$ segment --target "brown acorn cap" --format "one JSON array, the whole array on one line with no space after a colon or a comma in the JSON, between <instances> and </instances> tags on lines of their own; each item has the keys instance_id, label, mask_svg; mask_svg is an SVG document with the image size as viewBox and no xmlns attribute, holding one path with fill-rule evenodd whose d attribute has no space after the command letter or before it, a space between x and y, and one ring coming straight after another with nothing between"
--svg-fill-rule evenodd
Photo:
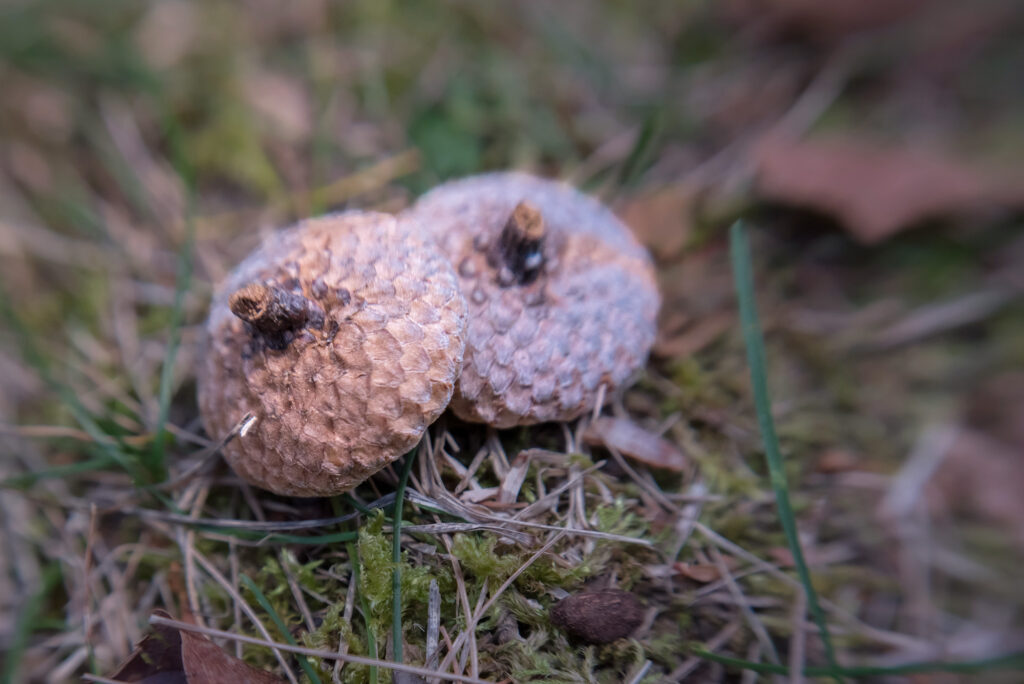
<instances>
[{"instance_id":1,"label":"brown acorn cap","mask_svg":"<svg viewBox=\"0 0 1024 684\"><path fill-rule=\"evenodd\" d=\"M502 427L572 419L595 406L601 384L612 390L644 364L654 340L659 299L651 258L626 227L605 206L565 184L519 173L492 173L449 182L425 194L406 214L436 239L456 267L470 310L465 363L451 405L460 418Z\"/></svg>"},{"instance_id":2,"label":"brown acorn cap","mask_svg":"<svg viewBox=\"0 0 1024 684\"><path fill-rule=\"evenodd\" d=\"M348 212L307 220L271 236L230 274L213 299L207 327L207 348L199 376L199 406L207 433L215 438L225 435L247 412L255 415L256 423L226 445L223 454L238 474L251 483L286 496L326 496L350 489L412 448L449 402L462 363L467 310L454 270L434 244L393 216L369 212Z\"/></svg>"}]
</instances>

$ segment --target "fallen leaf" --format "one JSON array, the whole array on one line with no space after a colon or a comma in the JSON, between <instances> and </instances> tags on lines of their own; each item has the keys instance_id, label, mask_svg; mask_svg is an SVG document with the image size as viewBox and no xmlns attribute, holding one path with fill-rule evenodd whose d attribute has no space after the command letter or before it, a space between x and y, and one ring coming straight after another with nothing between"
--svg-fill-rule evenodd
<instances>
[{"instance_id":1,"label":"fallen leaf","mask_svg":"<svg viewBox=\"0 0 1024 684\"><path fill-rule=\"evenodd\" d=\"M294 144L302 143L308 140L312 134L313 124L312 108L309 97L299 79L290 77L286 74L267 70L252 70L243 77L242 85L245 97L250 107L271 131L281 137L284 141Z\"/></svg>"},{"instance_id":2,"label":"fallen leaf","mask_svg":"<svg viewBox=\"0 0 1024 684\"><path fill-rule=\"evenodd\" d=\"M616 206L617 214L631 229L639 241L649 248L658 261L669 261L681 254L693 232L693 211L696 189L685 185L677 185L650 190L630 197Z\"/></svg>"},{"instance_id":3,"label":"fallen leaf","mask_svg":"<svg viewBox=\"0 0 1024 684\"><path fill-rule=\"evenodd\" d=\"M182 659L188 684L229 684L233 682L245 682L249 684L281 684L283 680L265 671L257 669L226 653L206 637L190 632L181 631L182 649Z\"/></svg>"},{"instance_id":4,"label":"fallen leaf","mask_svg":"<svg viewBox=\"0 0 1024 684\"><path fill-rule=\"evenodd\" d=\"M164 0L150 4L139 23L135 35L135 42L141 54L153 69L168 69L178 65L198 44L203 19L200 15L197 4L179 2L175 0Z\"/></svg>"},{"instance_id":5,"label":"fallen leaf","mask_svg":"<svg viewBox=\"0 0 1024 684\"><path fill-rule=\"evenodd\" d=\"M973 518L1002 527L1020 548L1024 550L1024 499L1021 495L1021 488L1024 483L1024 455L1019 449L977 431L966 429L960 433L927 485L926 496L932 513L949 513Z\"/></svg>"},{"instance_id":6,"label":"fallen leaf","mask_svg":"<svg viewBox=\"0 0 1024 684\"><path fill-rule=\"evenodd\" d=\"M733 19L770 25L777 32L797 32L818 42L827 42L858 31L888 25L910 17L927 4L934 4L933 0L829 0L825 2L818 0L731 0L726 5Z\"/></svg>"},{"instance_id":7,"label":"fallen leaf","mask_svg":"<svg viewBox=\"0 0 1024 684\"><path fill-rule=\"evenodd\" d=\"M171 627L154 625L151 632L140 641L124 663L108 677L119 681L130 682L165 682L169 684L188 684L183 668L181 651L182 644L179 631ZM157 610L155 614L164 617L170 617L166 612Z\"/></svg>"},{"instance_id":8,"label":"fallen leaf","mask_svg":"<svg viewBox=\"0 0 1024 684\"><path fill-rule=\"evenodd\" d=\"M1019 451L1024 451L1024 371L1004 371L982 383L971 395L966 405L966 419L970 425Z\"/></svg>"},{"instance_id":9,"label":"fallen leaf","mask_svg":"<svg viewBox=\"0 0 1024 684\"><path fill-rule=\"evenodd\" d=\"M923 220L986 210L1024 207L1024 185L1018 180L1010 180L1010 173L1000 174L920 150L879 146L853 136L848 135L809 141L796 141L773 136L767 138L756 148L757 190L765 199L820 211L835 216L858 241L867 244L876 243Z\"/></svg>"},{"instance_id":10,"label":"fallen leaf","mask_svg":"<svg viewBox=\"0 0 1024 684\"><path fill-rule=\"evenodd\" d=\"M687 357L697 353L712 343L735 325L735 314L731 311L720 311L699 319L691 323L689 317L682 319L681 329L673 329L671 320L660 326L653 351L657 356L674 359Z\"/></svg>"},{"instance_id":11,"label":"fallen leaf","mask_svg":"<svg viewBox=\"0 0 1024 684\"><path fill-rule=\"evenodd\" d=\"M125 661L109 678L120 681L148 684L219 684L234 682L250 684L282 684L283 680L267 672L257 669L226 653L204 636L161 625L154 625L151 632L144 637ZM154 615L170 619L171 615L161 610L155 610Z\"/></svg>"},{"instance_id":12,"label":"fallen leaf","mask_svg":"<svg viewBox=\"0 0 1024 684\"><path fill-rule=\"evenodd\" d=\"M838 448L832 448L827 450L820 456L815 464L815 468L819 473L830 474L847 472L862 469L861 459L853 452L846 449Z\"/></svg>"},{"instance_id":13,"label":"fallen leaf","mask_svg":"<svg viewBox=\"0 0 1024 684\"><path fill-rule=\"evenodd\" d=\"M633 459L654 467L680 472L688 467L689 461L680 449L671 442L652 433L629 420L610 417L601 417L586 427L584 434L584 440L587 444L610 447Z\"/></svg>"},{"instance_id":14,"label":"fallen leaf","mask_svg":"<svg viewBox=\"0 0 1024 684\"><path fill-rule=\"evenodd\" d=\"M712 564L697 563L693 564L681 562L677 562L672 565L677 573L692 580L702 583L708 583L716 581L722 577L722 573L716 565Z\"/></svg>"}]
</instances>

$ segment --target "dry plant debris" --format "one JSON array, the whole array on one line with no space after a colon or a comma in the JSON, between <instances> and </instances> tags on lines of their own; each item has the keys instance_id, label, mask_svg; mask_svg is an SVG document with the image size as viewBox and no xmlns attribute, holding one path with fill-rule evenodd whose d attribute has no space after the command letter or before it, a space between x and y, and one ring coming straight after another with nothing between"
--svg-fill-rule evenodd
<instances>
[{"instance_id":1,"label":"dry plant debris","mask_svg":"<svg viewBox=\"0 0 1024 684\"><path fill-rule=\"evenodd\" d=\"M757 149L757 190L766 199L795 206L817 210L835 217L862 243L875 244L923 221L961 214L974 214L1024 207L1024 183L1009 169L1002 173L982 169L920 150L882 146L850 136L833 136L827 139L795 141L770 136Z\"/></svg>"},{"instance_id":2,"label":"dry plant debris","mask_svg":"<svg viewBox=\"0 0 1024 684\"><path fill-rule=\"evenodd\" d=\"M224 684L235 682L242 684L283 684L285 680L249 665L243 661L224 652L206 637L187 631L155 624L138 645L126 662L117 668L108 678L118 681L152 684ZM153 614L166 618L170 618L166 611L158 610Z\"/></svg>"},{"instance_id":3,"label":"dry plant debris","mask_svg":"<svg viewBox=\"0 0 1024 684\"><path fill-rule=\"evenodd\" d=\"M610 392L642 366L654 341L655 321L660 301L649 255L611 211L568 185L520 173L494 173L448 182L421 197L407 215L435 238L457 269L470 309L465 364L452 401L452 410L461 418L502 428L558 420L570 420L595 407L602 385Z\"/></svg>"},{"instance_id":4,"label":"dry plant debris","mask_svg":"<svg viewBox=\"0 0 1024 684\"><path fill-rule=\"evenodd\" d=\"M439 251L401 222L385 214L353 212L308 220L272 236L230 274L214 299L207 327L208 345L199 379L199 405L209 435L225 435L248 414L256 421L224 447L225 458L247 481L280 494L322 497L347 491L412 448L447 405L462 363L467 309L452 269Z\"/></svg>"},{"instance_id":5,"label":"dry plant debris","mask_svg":"<svg viewBox=\"0 0 1024 684\"><path fill-rule=\"evenodd\" d=\"M635 383L606 393L609 414L663 435L692 461L683 473L648 466L586 441L590 417L502 431L442 418L426 429L409 478L400 545L403 661L467 681L713 682L821 675L822 645L804 613L762 464L721 227L740 214L749 221L775 413L797 522L841 664L879 668L932 660L939 674L878 674L877 679L1019 681L1008 655L1021 649L1024 612L1014 495L1024 334L1018 288L1024 263L1019 215L981 211L864 246L820 215L754 196L757 140L779 129L794 140L879 140L899 153L911 144L994 162L1022 159L1021 3L932 0L956 10L938 22L929 10L899 18L916 0L498 3L362 3L170 0L108 0L102 10L69 0L5 3L0 32L0 288L0 680L76 682L87 672L111 672L143 637L151 610L194 616L226 652L296 684L307 676L287 649L300 642L321 683L383 681L392 649L394 468L385 468L341 497L297 499L249 487L213 454L226 434L206 434L197 417L195 382L210 289L257 243L258 230L345 208L397 212L443 181L502 167L564 178L618 209L657 258L663 312L656 350ZM591 586L621 586L647 605L644 621L630 636L602 645L581 643L550 622L551 606ZM970 440L939 450L921 435L959 425ZM992 379L994 396L963 413L964 398ZM169 481L134 477L147 465L167 466ZM898 345L871 344L881 333L909 328ZM992 659L958 675L950 661ZM878 501L895 504L896 520L876 516ZM996 287L1001 306L976 304Z\"/></svg>"},{"instance_id":6,"label":"dry plant debris","mask_svg":"<svg viewBox=\"0 0 1024 684\"><path fill-rule=\"evenodd\" d=\"M684 471L690 464L684 453L672 442L646 430L630 420L610 417L599 417L588 425L584 433L584 441L589 444L603 446L617 450L630 457L652 467L678 472Z\"/></svg>"}]
</instances>

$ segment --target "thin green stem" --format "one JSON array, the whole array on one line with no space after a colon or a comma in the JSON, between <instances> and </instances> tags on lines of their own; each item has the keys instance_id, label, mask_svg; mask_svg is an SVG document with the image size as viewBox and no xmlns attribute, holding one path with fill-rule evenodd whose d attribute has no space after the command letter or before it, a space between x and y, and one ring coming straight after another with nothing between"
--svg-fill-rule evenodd
<instances>
[{"instance_id":1,"label":"thin green stem","mask_svg":"<svg viewBox=\"0 0 1024 684\"><path fill-rule=\"evenodd\" d=\"M415 460L416 451L414 450L407 455L396 492L393 513L393 600L392 613L393 655L395 662L403 663L402 606L401 597L401 531L404 496L412 465Z\"/></svg>"},{"instance_id":2,"label":"thin green stem","mask_svg":"<svg viewBox=\"0 0 1024 684\"><path fill-rule=\"evenodd\" d=\"M17 677L23 655L31 634L37 629L39 620L47 599L60 582L62 577L60 564L55 562L46 567L42 575L42 580L38 589L22 606L5 657L0 665L0 684L10 684L19 681Z\"/></svg>"},{"instance_id":3,"label":"thin green stem","mask_svg":"<svg viewBox=\"0 0 1024 684\"><path fill-rule=\"evenodd\" d=\"M811 579L797 532L795 519L788 492L788 486L772 417L767 381L763 339L758 319L750 252L746 231L738 221L731 227L730 236L731 257L739 304L742 332L746 348L757 415L770 476L771 485L775 495L780 519L799 578L804 588L811 614L818 627L828 663L832 669L838 671L838 665L827 624Z\"/></svg>"},{"instance_id":4,"label":"thin green stem","mask_svg":"<svg viewBox=\"0 0 1024 684\"><path fill-rule=\"evenodd\" d=\"M1024 651L1003 656L978 660L954 662L931 661L892 666L867 666L833 667L812 666L803 668L802 674L810 677L833 676L859 677L892 676L934 672L959 673L969 673L1000 670L1024 670ZM701 649L697 649L694 654L701 658L733 667L765 674L789 674L789 666L766 663L758 663L724 656Z\"/></svg>"},{"instance_id":5,"label":"thin green stem","mask_svg":"<svg viewBox=\"0 0 1024 684\"><path fill-rule=\"evenodd\" d=\"M185 226L185 240L178 257L175 294L169 325L169 338L160 379L158 413L155 436L146 466L153 481L159 481L166 478L165 449L167 435L166 426L170 407L175 359L179 350L184 312L184 301L191 282L195 232L194 218L195 210L195 192L194 175L185 153L179 125L170 113L169 105L165 107L164 127L170 149L172 161L184 188L186 205L184 210Z\"/></svg>"},{"instance_id":6,"label":"thin green stem","mask_svg":"<svg viewBox=\"0 0 1024 684\"><path fill-rule=\"evenodd\" d=\"M361 572L360 567L361 563L355 542L348 542L346 546L349 557L352 563L353 573L353 580L356 584L367 635L367 648L372 659L378 659L378 650L376 636L370 623L370 611L365 595L360 589ZM369 678L370 684L378 684L378 666L369 666Z\"/></svg>"},{"instance_id":7,"label":"thin green stem","mask_svg":"<svg viewBox=\"0 0 1024 684\"><path fill-rule=\"evenodd\" d=\"M240 574L240 580L250 591L263 609L269 616L284 639L292 646L299 646L284 621L258 586L246 574ZM323 684L312 665L304 655L298 653L297 658L300 665L311 681L317 684Z\"/></svg>"}]
</instances>

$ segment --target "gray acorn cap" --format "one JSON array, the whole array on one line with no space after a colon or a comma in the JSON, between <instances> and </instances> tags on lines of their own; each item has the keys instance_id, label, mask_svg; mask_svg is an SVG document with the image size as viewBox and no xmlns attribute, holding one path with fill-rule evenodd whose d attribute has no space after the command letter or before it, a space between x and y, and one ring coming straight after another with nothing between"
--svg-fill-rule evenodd
<instances>
[{"instance_id":1,"label":"gray acorn cap","mask_svg":"<svg viewBox=\"0 0 1024 684\"><path fill-rule=\"evenodd\" d=\"M654 340L659 299L651 257L621 221L601 203L563 183L514 172L479 175L447 183L427 193L405 214L435 239L454 264L469 306L466 355L451 407L463 419L502 427L572 419L594 407L602 385L613 390L644 364Z\"/></svg>"}]
</instances>

